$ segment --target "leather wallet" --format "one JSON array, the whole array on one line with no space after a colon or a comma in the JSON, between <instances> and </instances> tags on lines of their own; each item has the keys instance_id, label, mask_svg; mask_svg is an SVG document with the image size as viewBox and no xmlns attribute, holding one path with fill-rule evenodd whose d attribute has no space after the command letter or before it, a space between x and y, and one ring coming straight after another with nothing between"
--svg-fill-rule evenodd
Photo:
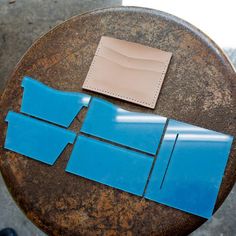
<instances>
[{"instance_id":1,"label":"leather wallet","mask_svg":"<svg viewBox=\"0 0 236 236\"><path fill-rule=\"evenodd\" d=\"M159 49L146 46L139 44L113 38L102 36L98 46L94 57L83 85L83 88L92 91L100 93L131 102L150 108L154 108L161 89L162 84L171 58L172 53L163 51Z\"/></svg>"}]
</instances>

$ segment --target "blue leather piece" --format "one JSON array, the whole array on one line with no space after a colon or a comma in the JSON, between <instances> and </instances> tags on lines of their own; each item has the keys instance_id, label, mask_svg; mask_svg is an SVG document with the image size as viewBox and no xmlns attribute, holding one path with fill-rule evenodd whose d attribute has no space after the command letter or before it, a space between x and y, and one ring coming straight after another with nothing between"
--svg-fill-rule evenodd
<instances>
[{"instance_id":1,"label":"blue leather piece","mask_svg":"<svg viewBox=\"0 0 236 236\"><path fill-rule=\"evenodd\" d=\"M116 146L90 138L83 136L79 136L74 146L69 162L67 166L66 171L98 182L124 191L141 196L143 193L149 174L154 158L150 156Z\"/></svg>"},{"instance_id":2,"label":"blue leather piece","mask_svg":"<svg viewBox=\"0 0 236 236\"><path fill-rule=\"evenodd\" d=\"M21 114L10 111L6 118L7 123L8 121L8 126L5 143L5 148L10 150L21 154L31 158L45 163L51 165L53 164L67 145L69 143L73 143L76 136L74 132L52 125L51 124L34 119Z\"/></svg>"},{"instance_id":3,"label":"blue leather piece","mask_svg":"<svg viewBox=\"0 0 236 236\"><path fill-rule=\"evenodd\" d=\"M77 114L79 113L83 106L87 107L90 101L90 96L85 94L72 92L67 92L56 90L45 85L44 84L29 77L24 77L22 82L22 86L24 89L21 110L24 113L62 126L67 127L69 126Z\"/></svg>"},{"instance_id":4,"label":"blue leather piece","mask_svg":"<svg viewBox=\"0 0 236 236\"><path fill-rule=\"evenodd\" d=\"M207 218L209 218L212 214L224 172L233 139L231 136L226 135L198 127L173 120L170 120L159 152L157 158L145 195L145 198L197 215Z\"/></svg>"},{"instance_id":5,"label":"blue leather piece","mask_svg":"<svg viewBox=\"0 0 236 236\"><path fill-rule=\"evenodd\" d=\"M91 102L81 130L82 132L111 141L126 146L151 154L155 155L160 142L167 118L161 116L149 114L133 112L130 112L120 108L104 100L96 98L93 98Z\"/></svg>"}]
</instances>

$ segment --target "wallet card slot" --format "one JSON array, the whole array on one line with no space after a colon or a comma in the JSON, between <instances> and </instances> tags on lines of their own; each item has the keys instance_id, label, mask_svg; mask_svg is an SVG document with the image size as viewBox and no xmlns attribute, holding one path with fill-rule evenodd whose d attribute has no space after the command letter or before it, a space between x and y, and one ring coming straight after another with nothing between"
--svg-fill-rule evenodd
<instances>
[{"instance_id":1,"label":"wallet card slot","mask_svg":"<svg viewBox=\"0 0 236 236\"><path fill-rule=\"evenodd\" d=\"M155 61L156 60L141 59L137 58L129 57L113 50L109 49L105 47L100 47L98 51L96 52L95 56L99 56L104 57L117 63L124 66L132 68L140 69L144 69L158 72L162 72L164 67L165 67L165 62Z\"/></svg>"},{"instance_id":2,"label":"wallet card slot","mask_svg":"<svg viewBox=\"0 0 236 236\"><path fill-rule=\"evenodd\" d=\"M144 68L132 67L133 66L124 65L116 61L113 61L115 60L99 55L94 56L96 57L96 63L99 59L104 60L115 65L116 66L117 66L122 70L127 70L136 71L140 73L141 72L147 73L158 74L160 75L161 73L161 71L156 71ZM109 68L110 70L110 67Z\"/></svg>"},{"instance_id":3,"label":"wallet card slot","mask_svg":"<svg viewBox=\"0 0 236 236\"><path fill-rule=\"evenodd\" d=\"M155 63L166 64L164 63L168 62L169 57L168 59L160 60L158 59L160 58L151 58L142 56L138 56L136 57L131 55L127 55L120 51L116 51L118 50L112 48L105 45L101 45L99 48L99 53L104 50L105 52L103 53L109 53L110 50L110 53L117 54L124 58L137 60L138 61L145 61L149 63Z\"/></svg>"},{"instance_id":4,"label":"wallet card slot","mask_svg":"<svg viewBox=\"0 0 236 236\"><path fill-rule=\"evenodd\" d=\"M143 59L147 58L152 60L169 61L172 55L172 53L160 50L161 49L153 48L145 45L137 44L139 43L130 42L123 40L111 38L103 36L100 42L100 46L101 45L114 50L123 54L124 55L131 57L138 58L143 58Z\"/></svg>"},{"instance_id":5,"label":"wallet card slot","mask_svg":"<svg viewBox=\"0 0 236 236\"><path fill-rule=\"evenodd\" d=\"M96 79L94 79L95 73L92 67L87 76L87 78L83 86L83 88L95 91L99 91L105 94L132 101L136 102L135 103L151 105L153 102L153 98L155 91L153 88L159 90L162 84L162 80L157 80L157 78L160 78L162 74L157 72L127 68L101 57L97 57L93 59L96 61ZM134 99L131 95L135 95Z\"/></svg>"}]
</instances>

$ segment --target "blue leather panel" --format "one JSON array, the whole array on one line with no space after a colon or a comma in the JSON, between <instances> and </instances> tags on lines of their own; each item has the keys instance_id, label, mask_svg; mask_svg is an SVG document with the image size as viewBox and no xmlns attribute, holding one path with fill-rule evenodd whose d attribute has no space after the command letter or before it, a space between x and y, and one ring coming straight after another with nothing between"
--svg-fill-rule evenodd
<instances>
[{"instance_id":1,"label":"blue leather panel","mask_svg":"<svg viewBox=\"0 0 236 236\"><path fill-rule=\"evenodd\" d=\"M21 114L10 111L6 118L7 123L8 121L8 126L5 143L5 148L10 150L21 154L36 160L52 165L56 160L67 145L69 143L73 143L76 136L74 132L40 121L26 116Z\"/></svg>"},{"instance_id":2,"label":"blue leather panel","mask_svg":"<svg viewBox=\"0 0 236 236\"><path fill-rule=\"evenodd\" d=\"M73 120L83 107L87 107L90 101L90 96L85 94L79 93L62 91L56 90L47 86L40 82L29 77L24 77L22 82L22 86L24 90L22 101L21 112L51 122L68 128Z\"/></svg>"},{"instance_id":3,"label":"blue leather panel","mask_svg":"<svg viewBox=\"0 0 236 236\"><path fill-rule=\"evenodd\" d=\"M145 197L155 201L202 217L209 218L212 214L224 172L233 138L230 136L173 120L170 120L159 152L157 158L146 192Z\"/></svg>"},{"instance_id":4,"label":"blue leather panel","mask_svg":"<svg viewBox=\"0 0 236 236\"><path fill-rule=\"evenodd\" d=\"M93 98L90 104L85 120L81 129L82 132L114 142L129 147L151 154L155 155L160 142L167 119L167 118L161 116L150 114L134 112L130 112L120 108L117 106L104 100L96 98Z\"/></svg>"},{"instance_id":5,"label":"blue leather panel","mask_svg":"<svg viewBox=\"0 0 236 236\"><path fill-rule=\"evenodd\" d=\"M143 194L144 190L150 171L154 158L150 156L116 146L90 138L83 136L79 136L74 146L73 151L66 169L69 172L104 184L127 192L141 196Z\"/></svg>"}]
</instances>

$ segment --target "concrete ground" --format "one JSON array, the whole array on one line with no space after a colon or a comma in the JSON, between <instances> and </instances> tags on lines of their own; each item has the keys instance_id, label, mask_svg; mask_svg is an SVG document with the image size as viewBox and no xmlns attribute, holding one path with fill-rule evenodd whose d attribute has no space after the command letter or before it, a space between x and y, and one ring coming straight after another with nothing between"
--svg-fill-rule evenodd
<instances>
[{"instance_id":1,"label":"concrete ground","mask_svg":"<svg viewBox=\"0 0 236 236\"><path fill-rule=\"evenodd\" d=\"M60 0L15 0L0 0L0 94L2 93L8 76L20 58L33 41L46 32L54 26L62 22L70 17L92 9L111 6L120 5L122 1L98 0L66 0L68 1ZM40 236L45 235L27 219L15 203L8 192L0 175L0 229L6 227L12 227L18 232L19 236ZM234 188L227 199L211 220L206 223L192 234L192 236L232 236L236 235L236 186ZM224 49L227 54L236 67L236 49Z\"/></svg>"}]
</instances>

